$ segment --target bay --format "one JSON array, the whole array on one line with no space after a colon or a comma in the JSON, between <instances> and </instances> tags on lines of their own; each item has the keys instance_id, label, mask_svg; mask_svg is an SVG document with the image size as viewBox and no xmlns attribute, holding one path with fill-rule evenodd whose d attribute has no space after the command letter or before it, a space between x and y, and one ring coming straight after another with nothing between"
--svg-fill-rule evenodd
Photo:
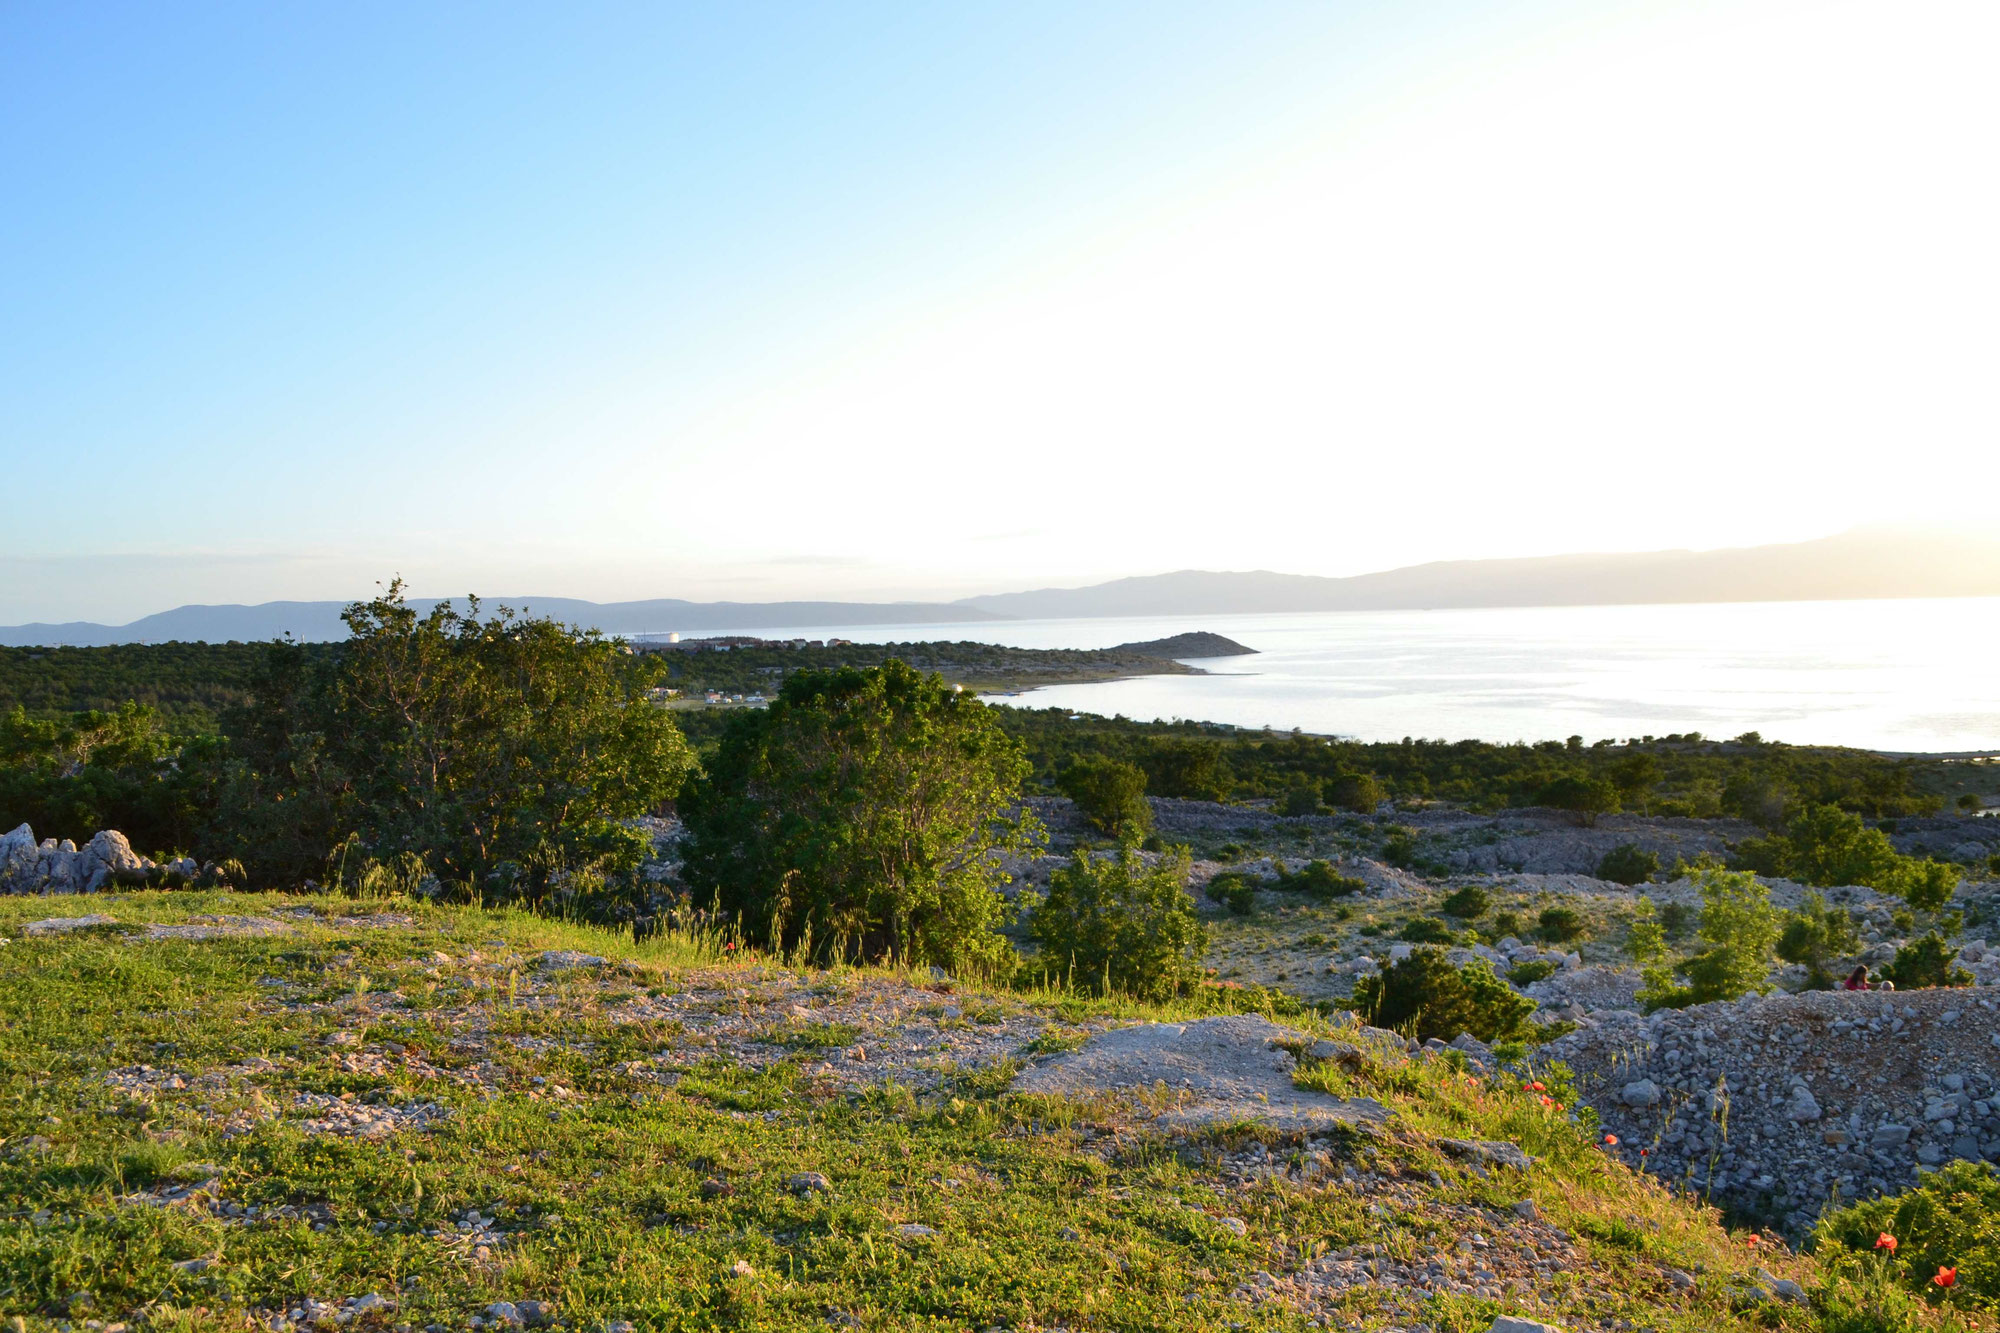
<instances>
[{"instance_id":1,"label":"bay","mask_svg":"<svg viewBox=\"0 0 2000 1333\"><path fill-rule=\"evenodd\" d=\"M845 637L867 642L962 639L1032 648L1094 648L1206 629L1258 650L1256 656L1190 661L1211 674L1057 686L994 698L995 702L1150 719L1179 718L1382 740L1408 736L1496 741L1634 737L1698 732L1715 739L1755 730L1767 739L1909 752L1968 752L2000 749L2000 598L1978 598L1108 618L758 631L760 637Z\"/></svg>"}]
</instances>

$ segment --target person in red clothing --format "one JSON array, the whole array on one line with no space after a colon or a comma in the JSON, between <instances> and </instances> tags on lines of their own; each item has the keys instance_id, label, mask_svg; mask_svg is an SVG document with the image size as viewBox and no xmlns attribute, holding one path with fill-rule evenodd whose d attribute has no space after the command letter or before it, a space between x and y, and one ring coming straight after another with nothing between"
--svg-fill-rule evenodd
<instances>
[{"instance_id":1,"label":"person in red clothing","mask_svg":"<svg viewBox=\"0 0 2000 1333\"><path fill-rule=\"evenodd\" d=\"M1872 989L1868 977L1868 970L1866 965L1856 967L1843 982L1842 989L1852 991L1866 991Z\"/></svg>"}]
</instances>

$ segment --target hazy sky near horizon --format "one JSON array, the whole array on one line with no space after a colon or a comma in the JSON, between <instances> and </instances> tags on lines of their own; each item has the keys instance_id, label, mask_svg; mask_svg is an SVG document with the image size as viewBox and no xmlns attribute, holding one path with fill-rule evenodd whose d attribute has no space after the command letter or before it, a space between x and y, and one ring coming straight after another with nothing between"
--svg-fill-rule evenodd
<instances>
[{"instance_id":1,"label":"hazy sky near horizon","mask_svg":"<svg viewBox=\"0 0 2000 1333\"><path fill-rule=\"evenodd\" d=\"M18 4L0 8L0 457L12 486L0 525L0 620L129 618L184 602L349 597L400 571L418 592L635 598L946 597L1193 567L1343 574L1441 558L1752 544L1817 536L1873 520L1983 519L2000 444L1996 145L2000 8L1985 2L1466 0L1461 3L389 4Z\"/></svg>"}]
</instances>

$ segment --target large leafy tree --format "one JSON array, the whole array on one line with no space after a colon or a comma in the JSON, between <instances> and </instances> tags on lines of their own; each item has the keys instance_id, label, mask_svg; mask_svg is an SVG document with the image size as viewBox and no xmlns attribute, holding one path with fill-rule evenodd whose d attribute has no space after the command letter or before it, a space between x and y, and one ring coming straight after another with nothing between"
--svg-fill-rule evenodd
<instances>
[{"instance_id":1,"label":"large leafy tree","mask_svg":"<svg viewBox=\"0 0 2000 1333\"><path fill-rule=\"evenodd\" d=\"M732 721L687 808L686 874L698 895L712 894L722 910L740 916L751 935L822 958L892 958L960 970L1005 971L1013 961L1011 946L996 932L1004 917L1004 854L1025 848L1038 830L1012 813L1028 764L986 705L894 659L877 668L796 672L767 709L740 714Z\"/></svg>"},{"instance_id":2,"label":"large leafy tree","mask_svg":"<svg viewBox=\"0 0 2000 1333\"><path fill-rule=\"evenodd\" d=\"M254 707L241 721L236 782L246 800L239 838L251 861L269 874L301 869L348 839L368 859L419 858L440 880L465 886L480 897L541 899L562 882L632 867L643 847L622 822L671 800L696 764L672 717L645 698L646 668L603 635L501 610L484 619L475 598L462 614L448 602L421 616L405 602L398 582L381 597L346 609L350 638L331 659L311 660L279 646Z\"/></svg>"}]
</instances>

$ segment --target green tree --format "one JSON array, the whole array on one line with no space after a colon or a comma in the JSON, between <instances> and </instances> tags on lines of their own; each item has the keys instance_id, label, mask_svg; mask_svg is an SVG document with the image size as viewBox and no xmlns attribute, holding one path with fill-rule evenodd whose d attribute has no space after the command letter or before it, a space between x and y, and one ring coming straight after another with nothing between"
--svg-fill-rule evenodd
<instances>
[{"instance_id":1,"label":"green tree","mask_svg":"<svg viewBox=\"0 0 2000 1333\"><path fill-rule=\"evenodd\" d=\"M1900 855L1882 829L1867 827L1861 816L1828 804L1815 804L1797 812L1780 835L1747 840L1736 848L1739 862L1747 868L1817 886L1861 885L1902 896L1920 911L1936 911L1949 901L1959 882L1959 872L1946 863Z\"/></svg>"},{"instance_id":2,"label":"green tree","mask_svg":"<svg viewBox=\"0 0 2000 1333\"><path fill-rule=\"evenodd\" d=\"M1678 965L1686 984L1676 984L1671 965L1663 963L1647 969L1639 999L1649 1009L1730 1000L1751 992L1766 993L1774 948L1780 933L1779 914L1769 901L1768 889L1752 874L1708 865L1694 871L1702 891L1703 905L1700 920L1700 938L1708 947Z\"/></svg>"},{"instance_id":3,"label":"green tree","mask_svg":"<svg viewBox=\"0 0 2000 1333\"><path fill-rule=\"evenodd\" d=\"M1776 944L1777 955L1786 962L1805 965L1808 969L1807 984L1808 989L1829 989L1835 981L1827 965L1832 960L1850 955L1860 947L1859 933L1852 916L1848 911L1830 909L1821 894L1810 893L1799 910L1788 915Z\"/></svg>"},{"instance_id":4,"label":"green tree","mask_svg":"<svg viewBox=\"0 0 2000 1333\"><path fill-rule=\"evenodd\" d=\"M713 894L723 911L740 915L752 939L768 938L817 958L891 958L995 975L1012 969L1013 951L997 931L1004 918L1002 856L1030 848L1039 834L1031 820L1011 817L1028 764L987 705L893 659L878 668L795 672L767 709L737 713L687 807L686 875L700 897Z\"/></svg>"},{"instance_id":5,"label":"green tree","mask_svg":"<svg viewBox=\"0 0 2000 1333\"><path fill-rule=\"evenodd\" d=\"M1114 992L1157 1003L1198 987L1208 934L1186 889L1190 860L1187 848L1175 847L1151 867L1128 846L1113 859L1093 858L1089 851L1079 851L1069 865L1054 872L1047 897L1032 906L1027 919L1028 933L1039 947L1038 959L1045 974L1098 993Z\"/></svg>"},{"instance_id":6,"label":"green tree","mask_svg":"<svg viewBox=\"0 0 2000 1333\"><path fill-rule=\"evenodd\" d=\"M1538 804L1571 813L1584 827L1594 826L1601 814L1618 812L1620 806L1618 789L1610 780L1579 774L1566 774L1553 779L1542 786L1536 797Z\"/></svg>"},{"instance_id":7,"label":"green tree","mask_svg":"<svg viewBox=\"0 0 2000 1333\"><path fill-rule=\"evenodd\" d=\"M356 850L363 861L420 859L429 872L482 898L545 902L578 882L631 871L647 849L645 839L623 822L669 801L697 765L671 716L647 700L645 670L603 635L501 610L483 619L476 597L462 614L447 602L421 616L405 602L399 580L374 601L350 605L343 614L350 636L336 655L306 655L278 645L241 731L238 757L226 777L224 804L242 859L265 872L299 874L338 846Z\"/></svg>"},{"instance_id":8,"label":"green tree","mask_svg":"<svg viewBox=\"0 0 2000 1333\"><path fill-rule=\"evenodd\" d=\"M1627 953L1642 968L1656 964L1666 956L1666 937L1651 900L1642 898L1627 933Z\"/></svg>"},{"instance_id":9,"label":"green tree","mask_svg":"<svg viewBox=\"0 0 2000 1333\"><path fill-rule=\"evenodd\" d=\"M1427 1040L1433 1037L1448 1041L1465 1032L1486 1043L1524 1037L1535 1002L1514 992L1482 959L1455 968L1442 948L1420 947L1384 972L1358 981L1350 1005L1370 1023Z\"/></svg>"},{"instance_id":10,"label":"green tree","mask_svg":"<svg viewBox=\"0 0 2000 1333\"><path fill-rule=\"evenodd\" d=\"M1380 784L1373 775L1359 772L1346 772L1337 775L1326 783L1326 802L1336 808L1362 814L1374 814L1385 798Z\"/></svg>"},{"instance_id":11,"label":"green tree","mask_svg":"<svg viewBox=\"0 0 2000 1333\"><path fill-rule=\"evenodd\" d=\"M1137 842L1152 828L1152 811L1146 799L1146 778L1143 769L1115 759L1084 757L1073 763L1057 778L1058 788L1073 801L1088 823L1100 831L1125 842Z\"/></svg>"}]
</instances>

